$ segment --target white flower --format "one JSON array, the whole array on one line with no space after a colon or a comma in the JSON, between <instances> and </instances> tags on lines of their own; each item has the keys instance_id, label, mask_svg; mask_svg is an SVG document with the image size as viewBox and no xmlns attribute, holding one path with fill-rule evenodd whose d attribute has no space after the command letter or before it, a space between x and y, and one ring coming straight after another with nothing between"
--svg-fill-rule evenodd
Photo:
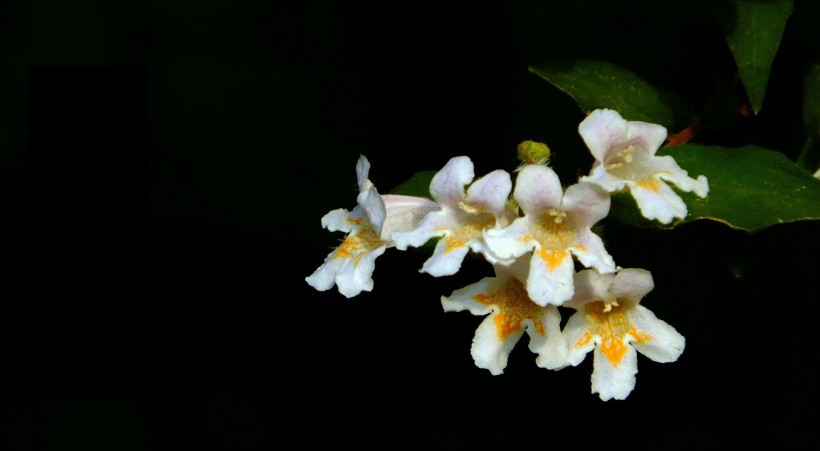
<instances>
[{"instance_id":1,"label":"white flower","mask_svg":"<svg viewBox=\"0 0 820 451\"><path fill-rule=\"evenodd\" d=\"M688 176L687 172L680 167L671 156L657 156L656 152L666 139L668 131L663 126L639 121L626 121L618 112L608 109L598 109L589 114L579 125L579 132L595 159L590 174L579 180L598 184L610 192L629 189L644 217L657 220L666 225L676 218L682 219L688 214L687 206L680 197L666 182L671 182L683 191L693 192L703 199L709 192L707 177L701 175L695 180Z\"/></svg>"},{"instance_id":2,"label":"white flower","mask_svg":"<svg viewBox=\"0 0 820 451\"><path fill-rule=\"evenodd\" d=\"M426 213L438 208L437 204L427 199L409 196L387 195L381 196L368 178L370 163L364 156L360 156L356 167L359 190L357 201L358 205L351 212L344 209L336 209L326 214L321 220L322 226L331 231L340 231L348 233L343 242L326 257L324 263L310 276L305 279L308 284L320 291L326 291L336 285L340 293L350 299L363 291L371 291L373 287L372 274L375 268L375 261L388 247L392 246L392 234L396 231L414 228Z\"/></svg>"},{"instance_id":3,"label":"white flower","mask_svg":"<svg viewBox=\"0 0 820 451\"><path fill-rule=\"evenodd\" d=\"M393 238L399 250L405 250L409 246L420 247L433 237L441 237L436 246L432 255L423 265L421 271L437 277L455 274L459 270L464 259L469 250L479 253L485 254L487 249L482 237L482 230L506 224L513 214L505 207L512 185L509 173L502 170L496 170L472 182L475 175L472 161L467 156L459 156L451 159L433 178L430 185L430 192L433 198L440 206L440 210L429 213L413 231L393 233Z\"/></svg>"},{"instance_id":4,"label":"white flower","mask_svg":"<svg viewBox=\"0 0 820 451\"><path fill-rule=\"evenodd\" d=\"M640 300L654 288L653 278L648 271L641 269L624 269L615 274L602 275L593 270L580 271L576 276L576 290L574 298L563 305L577 310L567 321L563 333L569 347L568 362L575 367L581 362L589 351L594 349L594 355L591 392L598 393L602 400L625 399L635 388L637 370L637 351L654 361L664 363L675 362L684 350L685 340L674 328L658 318L649 310L639 304Z\"/></svg>"},{"instance_id":5,"label":"white flower","mask_svg":"<svg viewBox=\"0 0 820 451\"><path fill-rule=\"evenodd\" d=\"M483 234L490 251L485 255L493 263L503 263L504 259L518 258L531 251L529 275L526 280L526 287L530 297L541 306L549 304L560 305L573 296L574 255L585 267L593 267L603 273L616 271L616 267L612 258L607 252L600 237L591 231L591 227L607 215L610 207L610 198L607 192L593 184L579 183L571 186L564 192L558 176L551 168L540 165L526 165L517 176L514 196L524 215L505 228L488 230ZM496 256L502 261L493 261Z\"/></svg>"},{"instance_id":6,"label":"white flower","mask_svg":"<svg viewBox=\"0 0 820 451\"><path fill-rule=\"evenodd\" d=\"M481 316L488 315L479 326L473 339L471 353L476 365L480 368L488 369L493 375L500 375L506 366L510 352L525 332L529 335L529 349L538 355L536 362L538 366L550 369L559 369L567 366L566 354L567 346L560 331L560 315L556 306L543 307L536 304L530 299L521 281L513 274L514 268L522 266L517 263L511 267L495 265L496 277L486 277L476 283L455 291L448 297L442 296L441 300L444 311L458 311L469 310L472 314Z\"/></svg>"}]
</instances>

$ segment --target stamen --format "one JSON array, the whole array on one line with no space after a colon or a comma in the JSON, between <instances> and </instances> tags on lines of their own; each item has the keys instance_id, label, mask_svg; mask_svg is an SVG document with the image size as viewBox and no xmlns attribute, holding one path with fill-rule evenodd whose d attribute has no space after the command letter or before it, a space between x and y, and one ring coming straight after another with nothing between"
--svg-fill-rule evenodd
<instances>
[{"instance_id":1,"label":"stamen","mask_svg":"<svg viewBox=\"0 0 820 451\"><path fill-rule=\"evenodd\" d=\"M608 301L604 301L604 305L603 312L606 313L610 312L613 308L614 307L619 307L618 301L614 300L610 300Z\"/></svg>"},{"instance_id":2,"label":"stamen","mask_svg":"<svg viewBox=\"0 0 820 451\"><path fill-rule=\"evenodd\" d=\"M552 208L548 210L548 214L554 217L554 221L556 224L560 224L563 222L567 215L564 211L553 208Z\"/></svg>"},{"instance_id":3,"label":"stamen","mask_svg":"<svg viewBox=\"0 0 820 451\"><path fill-rule=\"evenodd\" d=\"M464 201L460 201L458 205L464 211L471 214L476 214L480 213L485 212L483 208L479 205L470 203Z\"/></svg>"}]
</instances>

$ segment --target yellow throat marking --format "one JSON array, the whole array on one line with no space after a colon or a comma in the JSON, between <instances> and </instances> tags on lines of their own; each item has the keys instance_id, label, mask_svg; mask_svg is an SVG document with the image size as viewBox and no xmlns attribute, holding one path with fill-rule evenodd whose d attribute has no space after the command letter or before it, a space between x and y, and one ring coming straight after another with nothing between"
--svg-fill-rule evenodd
<instances>
[{"instance_id":1,"label":"yellow throat marking","mask_svg":"<svg viewBox=\"0 0 820 451\"><path fill-rule=\"evenodd\" d=\"M359 230L355 230L348 234L344 240L336 250L333 259L353 259L354 265L358 265L363 256L381 246L383 242L374 229L368 225L362 226ZM357 218L351 218L347 221L357 225L361 225L361 219Z\"/></svg>"}]
</instances>

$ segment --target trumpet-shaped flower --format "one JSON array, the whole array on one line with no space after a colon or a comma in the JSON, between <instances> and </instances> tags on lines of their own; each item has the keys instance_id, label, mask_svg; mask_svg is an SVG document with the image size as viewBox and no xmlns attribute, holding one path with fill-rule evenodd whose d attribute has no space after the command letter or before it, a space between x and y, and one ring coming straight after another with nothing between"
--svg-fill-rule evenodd
<instances>
[{"instance_id":1,"label":"trumpet-shaped flower","mask_svg":"<svg viewBox=\"0 0 820 451\"><path fill-rule=\"evenodd\" d=\"M700 197L705 197L709 191L707 178L702 175L695 179L689 177L687 171L681 168L671 156L657 156L656 152L666 139L667 131L664 126L638 121L627 121L618 112L608 109L598 109L589 114L579 125L579 132L595 159L590 174L579 180L597 184L610 192L628 189L636 201L643 216L667 224L675 218L684 218L688 212L687 206L680 197L666 182L671 182L683 191L693 192Z\"/></svg>"},{"instance_id":2,"label":"trumpet-shaped flower","mask_svg":"<svg viewBox=\"0 0 820 451\"><path fill-rule=\"evenodd\" d=\"M600 237L591 231L591 227L607 215L610 207L610 198L607 192L595 185L587 183L579 183L571 186L564 192L558 176L550 167L539 165L528 165L521 170L517 177L514 196L524 214L505 228L488 230L484 234L489 251L485 256L493 263L501 263L505 260L514 259L531 252L529 274L526 280L526 287L531 299L541 306L549 304L560 305L573 296L574 255L585 267L592 267L603 273L614 272L616 267L612 257L608 254ZM495 256L502 261L494 261Z\"/></svg>"},{"instance_id":3,"label":"trumpet-shaped flower","mask_svg":"<svg viewBox=\"0 0 820 451\"><path fill-rule=\"evenodd\" d=\"M444 311L458 311L469 310L472 314L480 316L488 315L479 326L473 338L471 353L475 363L480 368L488 369L493 375L501 374L506 366L510 352L526 331L529 337L529 349L538 355L536 362L538 366L550 369L559 369L567 366L567 346L560 331L560 314L556 306L543 307L536 304L530 299L524 286L514 273L516 267L521 267L520 260L511 266L495 265L496 277L486 277L476 283L455 291L448 297L442 296L441 300Z\"/></svg>"},{"instance_id":4,"label":"trumpet-shaped flower","mask_svg":"<svg viewBox=\"0 0 820 451\"><path fill-rule=\"evenodd\" d=\"M321 220L322 226L331 231L341 231L347 233L343 242L326 257L324 263L310 276L305 279L308 284L320 291L326 291L336 285L340 293L348 298L353 297L364 291L371 291L373 287L372 274L375 268L375 261L388 247L392 246L392 235L395 231L413 229L425 214L438 208L437 204L425 198L393 195L380 195L368 177L370 166L369 162L364 156L360 156L356 168L359 191L357 198L357 206L351 211L341 208L327 213Z\"/></svg>"},{"instance_id":5,"label":"trumpet-shaped flower","mask_svg":"<svg viewBox=\"0 0 820 451\"><path fill-rule=\"evenodd\" d=\"M658 318L649 310L639 304L640 300L654 288L653 278L648 271L641 269L622 269L618 273L604 275L592 270L579 271L576 276L576 289L574 297L563 305L577 310L568 320L562 332L568 344L568 362L574 366L578 365L589 351L594 349L594 355L591 392L598 393L602 400L625 399L635 387L637 370L637 350L654 361L664 363L676 361L684 350L685 340L674 328Z\"/></svg>"},{"instance_id":6,"label":"trumpet-shaped flower","mask_svg":"<svg viewBox=\"0 0 820 451\"><path fill-rule=\"evenodd\" d=\"M415 229L407 232L398 232L392 235L398 250L405 250L409 246L420 247L433 237L440 237L431 257L424 262L421 271L437 277L456 274L469 250L484 254L488 251L481 232L487 229L505 225L513 214L505 207L512 185L510 174L502 170L495 170L473 182L474 168L472 161L467 156L459 156L451 159L433 178L430 185L430 193L435 201L441 206L440 210L429 212Z\"/></svg>"}]
</instances>

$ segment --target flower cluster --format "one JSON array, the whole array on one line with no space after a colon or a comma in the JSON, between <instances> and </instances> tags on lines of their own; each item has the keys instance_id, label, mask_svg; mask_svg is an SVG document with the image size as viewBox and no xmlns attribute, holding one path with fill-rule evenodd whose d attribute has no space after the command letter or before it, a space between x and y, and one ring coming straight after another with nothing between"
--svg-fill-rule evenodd
<instances>
[{"instance_id":1,"label":"flower cluster","mask_svg":"<svg viewBox=\"0 0 820 451\"><path fill-rule=\"evenodd\" d=\"M508 172L500 169L476 178L472 161L466 156L453 157L433 178L428 189L432 198L380 194L368 179L369 163L363 155L356 166L359 185L358 206L351 212L344 209L333 210L322 218L324 228L347 233L345 239L305 281L322 292L335 286L347 298L372 289L375 260L390 246L402 251L437 239L432 255L424 263L420 271L438 277L456 274L469 251L480 255L493 266L495 274L440 298L444 311L468 310L475 315L486 316L473 337L471 352L475 365L497 375L503 373L511 350L526 331L538 367L556 370L579 364L593 350L592 392L604 400L626 398L636 385L637 351L657 362L674 362L684 350L684 336L639 303L655 286L650 271L618 266L593 228L610 210L610 193L629 189L644 217L666 224L687 216L687 206L667 182L703 197L709 193L706 177L692 178L671 157L654 154L667 138L666 129L660 125L625 120L615 110L594 110L580 123L578 131L595 160L590 173L565 189L554 170L541 160L522 165L514 180ZM562 327L560 307L575 310Z\"/></svg>"}]
</instances>

